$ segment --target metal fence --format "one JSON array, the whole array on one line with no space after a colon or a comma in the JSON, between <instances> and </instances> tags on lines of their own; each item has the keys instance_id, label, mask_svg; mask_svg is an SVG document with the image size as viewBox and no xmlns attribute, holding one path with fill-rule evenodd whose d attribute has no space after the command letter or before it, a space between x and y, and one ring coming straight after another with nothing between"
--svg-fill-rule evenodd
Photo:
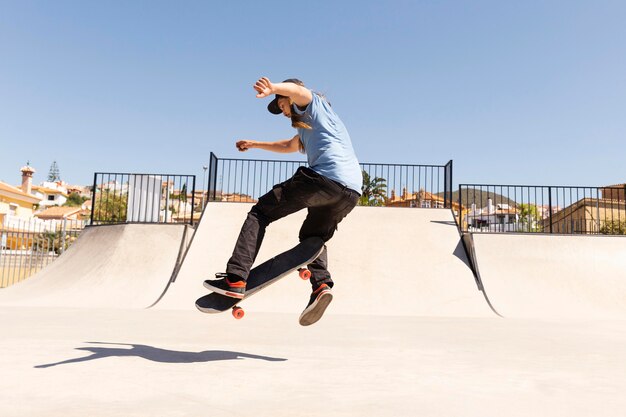
<instances>
[{"instance_id":1,"label":"metal fence","mask_svg":"<svg viewBox=\"0 0 626 417\"><path fill-rule=\"evenodd\" d=\"M626 186L590 187L566 186L479 185L461 184L459 188L458 203L458 220L462 231L478 233L501 233L505 232L528 233L626 235Z\"/></svg>"},{"instance_id":2,"label":"metal fence","mask_svg":"<svg viewBox=\"0 0 626 417\"><path fill-rule=\"evenodd\" d=\"M445 165L414 165L365 163L361 164L364 183L361 198L359 204L370 206L402 206L409 207L450 208L452 200L452 160ZM299 167L308 165L305 161L288 161L218 158L211 152L208 176L208 201L239 202L255 202L276 184L285 181L291 177Z\"/></svg>"},{"instance_id":3,"label":"metal fence","mask_svg":"<svg viewBox=\"0 0 626 417\"><path fill-rule=\"evenodd\" d=\"M16 218L7 217L0 225L0 288L7 287L27 278L45 267L63 253L77 238L86 225L86 222L78 220L59 220L43 221L36 219L24 220Z\"/></svg>"},{"instance_id":4,"label":"metal fence","mask_svg":"<svg viewBox=\"0 0 626 417\"><path fill-rule=\"evenodd\" d=\"M138 223L186 223L193 224L201 212L200 199L196 198L195 175L112 173L95 173L92 192L92 207L91 224Z\"/></svg>"}]
</instances>

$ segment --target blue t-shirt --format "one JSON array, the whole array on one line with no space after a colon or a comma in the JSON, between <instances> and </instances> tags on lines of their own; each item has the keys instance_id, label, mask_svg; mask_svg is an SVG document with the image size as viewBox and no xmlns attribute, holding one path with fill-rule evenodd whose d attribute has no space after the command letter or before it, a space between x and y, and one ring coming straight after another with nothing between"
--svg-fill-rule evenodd
<instances>
[{"instance_id":1,"label":"blue t-shirt","mask_svg":"<svg viewBox=\"0 0 626 417\"><path fill-rule=\"evenodd\" d=\"M348 131L328 102L317 94L313 92L311 101L304 111L294 106L296 113L304 116L303 121L313 128L311 129L297 128L301 141L304 146L309 166L314 171L343 185L361 194L362 188L362 176L361 169L355 154Z\"/></svg>"}]
</instances>

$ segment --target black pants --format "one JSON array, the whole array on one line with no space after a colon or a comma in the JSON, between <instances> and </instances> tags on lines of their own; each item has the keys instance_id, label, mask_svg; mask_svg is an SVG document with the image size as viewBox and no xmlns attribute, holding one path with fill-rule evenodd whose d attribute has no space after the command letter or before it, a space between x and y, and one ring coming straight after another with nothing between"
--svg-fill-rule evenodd
<instances>
[{"instance_id":1,"label":"black pants","mask_svg":"<svg viewBox=\"0 0 626 417\"><path fill-rule=\"evenodd\" d=\"M248 214L240 233L231 258L228 262L226 272L246 279L254 262L264 237L266 228L271 223L304 208L308 208L308 214L299 232L300 241L310 237L321 237L325 242L331 239L339 223L357 204L359 197L358 193L327 178L306 167L300 167L292 178L273 187L271 191L261 197ZM327 250L325 245L319 257L308 266L312 274L311 283L314 289L323 283L334 286L328 269Z\"/></svg>"}]
</instances>

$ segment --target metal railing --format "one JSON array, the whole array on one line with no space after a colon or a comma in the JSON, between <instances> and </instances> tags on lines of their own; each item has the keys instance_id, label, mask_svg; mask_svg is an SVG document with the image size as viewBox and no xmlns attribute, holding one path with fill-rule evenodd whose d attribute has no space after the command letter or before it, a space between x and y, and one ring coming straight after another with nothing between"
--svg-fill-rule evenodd
<instances>
[{"instance_id":1,"label":"metal railing","mask_svg":"<svg viewBox=\"0 0 626 417\"><path fill-rule=\"evenodd\" d=\"M538 186L461 184L459 188L457 218L461 231L477 233L501 233L505 232L526 233L575 234L595 234L626 235L626 186L591 187L573 186Z\"/></svg>"},{"instance_id":2,"label":"metal railing","mask_svg":"<svg viewBox=\"0 0 626 417\"><path fill-rule=\"evenodd\" d=\"M360 205L377 206L402 206L411 207L450 208L452 203L452 160L445 165L415 165L368 163L361 163L364 183L362 193ZM306 161L290 161L218 158L211 152L209 166L208 201L239 202L255 202L275 185L290 178L300 166L307 166Z\"/></svg>"},{"instance_id":3,"label":"metal railing","mask_svg":"<svg viewBox=\"0 0 626 417\"><path fill-rule=\"evenodd\" d=\"M95 173L92 191L92 201L91 224L140 223L186 223L193 224L195 219L199 217L201 210L200 203L201 199L196 198L195 175L189 175L114 173Z\"/></svg>"},{"instance_id":4,"label":"metal railing","mask_svg":"<svg viewBox=\"0 0 626 417\"><path fill-rule=\"evenodd\" d=\"M75 241L86 225L86 222L79 220L56 220L44 221L36 219L23 220L23 219L7 217L0 225L0 288L10 286L31 276L52 262L59 256Z\"/></svg>"}]
</instances>

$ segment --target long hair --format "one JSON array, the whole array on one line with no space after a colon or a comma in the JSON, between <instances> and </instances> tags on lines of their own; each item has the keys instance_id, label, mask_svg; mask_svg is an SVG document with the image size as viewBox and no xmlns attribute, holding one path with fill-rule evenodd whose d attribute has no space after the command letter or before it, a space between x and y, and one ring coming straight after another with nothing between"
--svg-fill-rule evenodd
<instances>
[{"instance_id":1,"label":"long hair","mask_svg":"<svg viewBox=\"0 0 626 417\"><path fill-rule=\"evenodd\" d=\"M290 99L291 113L291 117L292 127L296 128L311 129L313 128L309 124L304 121L304 116L297 113L295 110L296 105Z\"/></svg>"},{"instance_id":2,"label":"long hair","mask_svg":"<svg viewBox=\"0 0 626 417\"><path fill-rule=\"evenodd\" d=\"M312 127L304 121L304 116L296 113L295 109L296 105L290 100L291 110L291 120L293 128L312 129ZM306 153L304 145L300 137L299 144L299 152L303 154Z\"/></svg>"},{"instance_id":3,"label":"long hair","mask_svg":"<svg viewBox=\"0 0 626 417\"><path fill-rule=\"evenodd\" d=\"M295 105L290 98L291 112L291 117L292 127L297 128L308 129L312 129L312 126L305 122L303 115L298 114L295 110ZM305 149L303 144L300 139L299 146L299 153L305 153ZM312 93L316 94L330 105L330 103L326 97L322 94L318 93Z\"/></svg>"},{"instance_id":4,"label":"long hair","mask_svg":"<svg viewBox=\"0 0 626 417\"><path fill-rule=\"evenodd\" d=\"M313 128L304 121L304 117L301 115L295 112L295 104L290 98L291 113L291 117L292 127L296 128L311 129ZM331 105L326 96L320 93L312 92L313 94L317 94L320 98L327 102L329 106Z\"/></svg>"}]
</instances>

